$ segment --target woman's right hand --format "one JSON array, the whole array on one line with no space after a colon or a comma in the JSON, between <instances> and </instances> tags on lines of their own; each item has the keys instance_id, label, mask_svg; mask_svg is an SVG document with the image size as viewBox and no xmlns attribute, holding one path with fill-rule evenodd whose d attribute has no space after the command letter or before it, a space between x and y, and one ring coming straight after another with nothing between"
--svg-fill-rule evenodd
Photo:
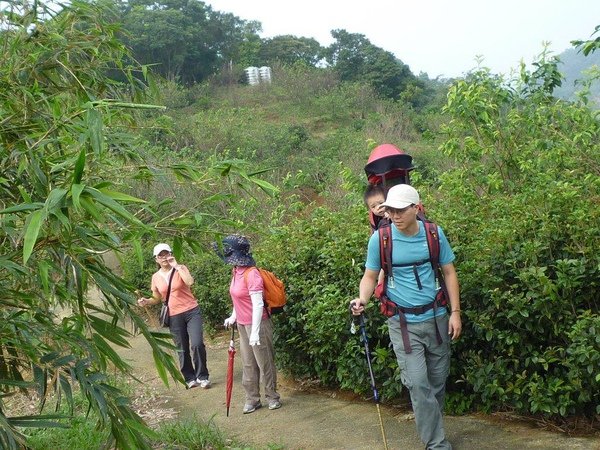
<instances>
[{"instance_id":1,"label":"woman's right hand","mask_svg":"<svg viewBox=\"0 0 600 450\"><path fill-rule=\"evenodd\" d=\"M148 305L149 301L149 299L143 297L139 299L138 300L138 305L144 307Z\"/></svg>"},{"instance_id":2,"label":"woman's right hand","mask_svg":"<svg viewBox=\"0 0 600 450\"><path fill-rule=\"evenodd\" d=\"M233 316L228 317L230 318L225 319L224 323L224 327L227 328L234 325L236 321L236 318Z\"/></svg>"}]
</instances>

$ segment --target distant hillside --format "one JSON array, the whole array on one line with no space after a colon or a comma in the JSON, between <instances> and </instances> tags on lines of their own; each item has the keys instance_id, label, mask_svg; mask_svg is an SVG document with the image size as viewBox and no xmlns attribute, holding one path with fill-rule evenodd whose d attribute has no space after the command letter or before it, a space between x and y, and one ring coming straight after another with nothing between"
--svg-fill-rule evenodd
<instances>
[{"instance_id":1,"label":"distant hillside","mask_svg":"<svg viewBox=\"0 0 600 450\"><path fill-rule=\"evenodd\" d=\"M569 100L575 99L575 92L581 90L581 86L575 84L577 80L584 78L583 72L594 65L600 66L600 52L596 52L588 55L587 57L580 53L575 49L568 49L559 55L561 62L559 66L560 70L566 78L563 82L563 85L554 92L557 97ZM600 106L600 81L596 80L592 86L592 94L590 98L595 104Z\"/></svg>"}]
</instances>

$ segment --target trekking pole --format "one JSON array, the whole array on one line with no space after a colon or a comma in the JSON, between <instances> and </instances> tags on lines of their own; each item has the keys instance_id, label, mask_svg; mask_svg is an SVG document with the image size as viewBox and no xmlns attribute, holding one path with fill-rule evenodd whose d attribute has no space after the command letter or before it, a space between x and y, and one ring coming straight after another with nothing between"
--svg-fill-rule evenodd
<instances>
[{"instance_id":1,"label":"trekking pole","mask_svg":"<svg viewBox=\"0 0 600 450\"><path fill-rule=\"evenodd\" d=\"M362 313L358 316L352 315L353 320L351 330L353 335L356 331L356 322L358 319L361 336L365 350L366 357L370 378L371 387L374 395L374 399L376 406L385 450L388 450L388 446L382 419L380 408L380 402L378 390L377 390L371 362L369 347L364 318L364 313Z\"/></svg>"}]
</instances>

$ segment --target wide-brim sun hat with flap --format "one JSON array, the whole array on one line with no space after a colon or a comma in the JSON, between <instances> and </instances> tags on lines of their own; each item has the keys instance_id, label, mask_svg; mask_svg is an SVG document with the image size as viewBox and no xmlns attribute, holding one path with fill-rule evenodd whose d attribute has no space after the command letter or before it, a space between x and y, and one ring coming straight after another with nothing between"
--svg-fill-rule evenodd
<instances>
[{"instance_id":1,"label":"wide-brim sun hat with flap","mask_svg":"<svg viewBox=\"0 0 600 450\"><path fill-rule=\"evenodd\" d=\"M380 206L398 209L402 209L414 204L417 205L420 203L420 196L415 188L406 184L394 185L390 190L389 189L385 202Z\"/></svg>"},{"instance_id":2,"label":"wide-brim sun hat with flap","mask_svg":"<svg viewBox=\"0 0 600 450\"><path fill-rule=\"evenodd\" d=\"M230 235L223 239L223 250L222 257L226 264L237 266L256 266L255 262L250 251L250 243L246 237L238 234Z\"/></svg>"},{"instance_id":3,"label":"wide-brim sun hat with flap","mask_svg":"<svg viewBox=\"0 0 600 450\"><path fill-rule=\"evenodd\" d=\"M158 256L161 252L166 250L167 251L171 254L172 250L170 246L168 244L164 243L160 243L156 245L155 246L153 250L153 256Z\"/></svg>"}]
</instances>

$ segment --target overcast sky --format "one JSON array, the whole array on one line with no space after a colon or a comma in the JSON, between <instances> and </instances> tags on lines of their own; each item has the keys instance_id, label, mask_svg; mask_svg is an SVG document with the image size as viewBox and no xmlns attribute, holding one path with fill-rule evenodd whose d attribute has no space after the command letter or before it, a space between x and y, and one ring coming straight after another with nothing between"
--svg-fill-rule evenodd
<instances>
[{"instance_id":1,"label":"overcast sky","mask_svg":"<svg viewBox=\"0 0 600 450\"><path fill-rule=\"evenodd\" d=\"M330 31L334 29L344 29L349 32L363 34L375 45L393 53L409 67L413 73L426 72L432 78L439 76L451 77L461 75L475 67L477 55L484 57L483 64L494 72L507 74L513 68L517 69L521 60L530 63L542 50L544 41L551 42L550 49L557 54L571 47L570 40L588 38L600 22L600 0L331 0L205 0L214 10L232 13L242 19L260 21L263 27L262 38L286 34L314 38L324 47L333 41Z\"/></svg>"}]
</instances>

